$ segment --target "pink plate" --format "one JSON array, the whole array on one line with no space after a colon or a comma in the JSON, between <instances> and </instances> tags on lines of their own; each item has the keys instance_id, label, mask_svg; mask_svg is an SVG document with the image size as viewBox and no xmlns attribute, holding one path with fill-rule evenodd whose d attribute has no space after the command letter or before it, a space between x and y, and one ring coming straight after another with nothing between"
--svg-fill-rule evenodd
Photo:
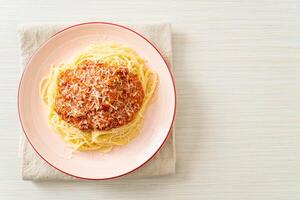
<instances>
[{"instance_id":1,"label":"pink plate","mask_svg":"<svg viewBox=\"0 0 300 200\"><path fill-rule=\"evenodd\" d=\"M176 107L176 97L173 79L167 64L157 49L145 38L136 32L126 27L116 24L100 22L90 22L69 27L57 33L53 36L38 49L31 58L24 71L19 85L18 102L19 116L23 130L28 140L36 152L47 162L55 168L69 175L80 178L97 180L115 178L129 173L137 169L142 166L154 156L159 150L168 136L174 119ZM41 102L38 91L39 82L43 77L49 73L49 66L52 64L56 65L68 62L77 54L83 51L87 46L104 41L108 41L126 45L132 48L143 58L147 61L149 67L159 74L159 83L157 96L154 102L150 105L146 112L143 126L139 135L126 146L115 148L110 153L91 152L75 153L71 154L71 150L65 145L51 128L47 125L47 114L44 107Z\"/></svg>"}]
</instances>

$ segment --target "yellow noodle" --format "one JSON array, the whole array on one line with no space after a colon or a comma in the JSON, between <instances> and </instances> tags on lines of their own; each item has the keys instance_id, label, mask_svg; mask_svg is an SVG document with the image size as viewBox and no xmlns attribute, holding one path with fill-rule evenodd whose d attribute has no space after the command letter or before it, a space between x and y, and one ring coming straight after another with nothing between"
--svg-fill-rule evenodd
<instances>
[{"instance_id":1,"label":"yellow noodle","mask_svg":"<svg viewBox=\"0 0 300 200\"><path fill-rule=\"evenodd\" d=\"M49 110L48 121L49 124L61 138L66 143L70 145L75 150L83 151L96 150L103 152L110 152L114 146L120 146L124 145L137 136L143 121L143 115L150 100L156 88L158 78L156 74L146 67L144 60L139 57L134 50L124 46L115 44L104 44L102 45L92 45L84 52L77 56L71 64L66 64L55 67L51 66L49 75L41 80L40 85L40 95L42 100L47 106ZM105 131L93 131L91 132L83 131L73 126L60 118L58 114L54 111L57 91L57 83L58 75L67 69L71 69L82 62L84 60L96 60L111 66L122 66L127 67L129 71L137 75L142 84L145 94L143 103L135 118L130 122L120 127Z\"/></svg>"}]
</instances>

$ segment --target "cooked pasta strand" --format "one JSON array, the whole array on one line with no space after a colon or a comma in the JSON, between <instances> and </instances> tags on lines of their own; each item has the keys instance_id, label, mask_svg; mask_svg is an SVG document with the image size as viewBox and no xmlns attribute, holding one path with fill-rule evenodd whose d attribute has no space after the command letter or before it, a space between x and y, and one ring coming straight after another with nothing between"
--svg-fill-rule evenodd
<instances>
[{"instance_id":1,"label":"cooked pasta strand","mask_svg":"<svg viewBox=\"0 0 300 200\"><path fill-rule=\"evenodd\" d=\"M155 91L158 80L157 74L147 68L144 61L137 55L135 51L130 48L116 44L104 44L102 45L93 45L88 48L86 52L81 53L71 64L66 64L55 67L51 66L49 75L41 80L40 85L40 95L43 102L49 108L48 121L49 124L61 138L64 142L68 144L76 151L82 151L97 150L103 152L110 152L114 146L120 146L124 145L137 136L143 122L143 115ZM55 111L55 102L57 91L57 82L59 74L65 70L71 69L85 60L95 60L99 62L104 63L110 66L123 66L127 67L129 71L137 75L142 84L145 95L144 98L143 103L135 118L130 122L120 127L111 129L106 131L83 131L75 127L63 120L61 118Z\"/></svg>"}]
</instances>

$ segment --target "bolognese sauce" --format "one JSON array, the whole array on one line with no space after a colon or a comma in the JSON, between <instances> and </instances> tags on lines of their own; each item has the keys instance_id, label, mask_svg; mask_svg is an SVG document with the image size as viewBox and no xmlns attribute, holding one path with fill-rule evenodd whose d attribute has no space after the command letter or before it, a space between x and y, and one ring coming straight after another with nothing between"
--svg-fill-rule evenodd
<instances>
[{"instance_id":1,"label":"bolognese sauce","mask_svg":"<svg viewBox=\"0 0 300 200\"><path fill-rule=\"evenodd\" d=\"M137 75L130 72L126 67L118 66L109 66L105 64L89 60L85 60L75 67L64 71L59 74L57 85L58 89L55 101L55 111L62 119L81 130L88 131L100 130L101 131L108 130L122 126L133 120L142 105L144 97L144 92L142 84Z\"/></svg>"}]
</instances>

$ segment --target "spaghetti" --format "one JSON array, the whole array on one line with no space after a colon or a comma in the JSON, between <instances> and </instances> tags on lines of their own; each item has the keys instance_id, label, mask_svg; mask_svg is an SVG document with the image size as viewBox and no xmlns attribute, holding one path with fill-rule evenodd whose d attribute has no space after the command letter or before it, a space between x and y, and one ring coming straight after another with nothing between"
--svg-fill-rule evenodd
<instances>
[{"instance_id":1,"label":"spaghetti","mask_svg":"<svg viewBox=\"0 0 300 200\"><path fill-rule=\"evenodd\" d=\"M70 64L64 64L56 67L51 66L49 75L43 79L40 84L40 95L43 101L49 109L48 122L65 143L69 144L75 150L83 151L92 150L98 150L102 152L108 152L115 146L121 146L126 144L131 140L138 135L143 119L143 114L150 100L154 93L158 79L156 74L146 67L145 62L131 49L122 45L112 44L106 44L102 45L93 45L88 48L86 52L82 53Z\"/></svg>"}]
</instances>

